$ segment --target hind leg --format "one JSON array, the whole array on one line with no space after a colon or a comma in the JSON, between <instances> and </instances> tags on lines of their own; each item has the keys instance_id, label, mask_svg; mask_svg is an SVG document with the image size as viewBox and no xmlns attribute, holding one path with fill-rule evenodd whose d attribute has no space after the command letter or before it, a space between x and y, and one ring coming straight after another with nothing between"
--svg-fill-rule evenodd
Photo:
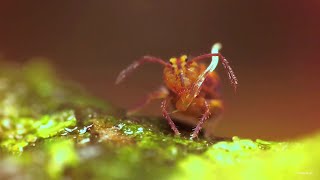
<instances>
[{"instance_id":1,"label":"hind leg","mask_svg":"<svg viewBox=\"0 0 320 180\"><path fill-rule=\"evenodd\" d=\"M127 115L131 115L135 113L141 109L146 105L152 101L152 100L161 99L165 99L169 94L168 89L163 86L161 86L161 87L145 96L141 101L127 111Z\"/></svg>"}]
</instances>

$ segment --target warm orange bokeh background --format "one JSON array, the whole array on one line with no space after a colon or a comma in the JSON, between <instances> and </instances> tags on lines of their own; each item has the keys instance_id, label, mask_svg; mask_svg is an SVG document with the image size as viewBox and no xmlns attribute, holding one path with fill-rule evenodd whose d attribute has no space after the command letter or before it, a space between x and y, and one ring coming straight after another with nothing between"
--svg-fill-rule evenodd
<instances>
[{"instance_id":1,"label":"warm orange bokeh background","mask_svg":"<svg viewBox=\"0 0 320 180\"><path fill-rule=\"evenodd\" d=\"M195 55L209 52L211 45L218 41L223 43L222 53L230 60L240 81L237 95L233 94L222 68L217 68L223 79L224 96L227 106L223 119L217 129L217 135L224 136L238 135L243 137L275 139L286 139L312 133L320 129L320 85L319 81L320 25L320 4L318 0L300 1L216 1L211 0L201 1L156 1L138 0L136 1L111 1L92 1L84 3L79 1L57 2L58 1L32 3L28 0L22 3L2 2L0 8L0 53L6 58L21 63L34 56L43 56L49 58L59 71L67 78L80 83L90 92L121 107L129 107L144 94L158 86L161 81L161 69L156 65L145 65L123 84L116 87L114 83L117 73L138 57L147 54L166 58L184 53ZM143 112L147 113L156 113L159 104L155 103Z\"/></svg>"}]
</instances>

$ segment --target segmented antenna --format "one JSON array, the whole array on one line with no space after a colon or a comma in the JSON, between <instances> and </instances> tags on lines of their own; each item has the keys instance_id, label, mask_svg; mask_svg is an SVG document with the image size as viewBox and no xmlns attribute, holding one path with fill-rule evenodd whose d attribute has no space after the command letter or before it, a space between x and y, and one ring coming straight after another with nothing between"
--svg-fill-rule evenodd
<instances>
[{"instance_id":1,"label":"segmented antenna","mask_svg":"<svg viewBox=\"0 0 320 180\"><path fill-rule=\"evenodd\" d=\"M222 55L222 63L224 67L227 72L229 80L230 80L231 84L233 86L235 93L237 88L238 83L238 79L236 77L234 72L229 64L229 63Z\"/></svg>"},{"instance_id":2,"label":"segmented antenna","mask_svg":"<svg viewBox=\"0 0 320 180\"><path fill-rule=\"evenodd\" d=\"M116 80L115 84L119 84L121 82L126 78L128 74L135 70L139 65L140 63L137 61L134 62L125 69L121 71Z\"/></svg>"},{"instance_id":3,"label":"segmented antenna","mask_svg":"<svg viewBox=\"0 0 320 180\"><path fill-rule=\"evenodd\" d=\"M144 56L139 60L134 62L125 69L121 71L116 80L115 84L119 84L120 83L130 74L136 69L140 66L146 62L156 63L160 64L164 66L171 66L170 64L159 58L158 58L151 56Z\"/></svg>"}]
</instances>

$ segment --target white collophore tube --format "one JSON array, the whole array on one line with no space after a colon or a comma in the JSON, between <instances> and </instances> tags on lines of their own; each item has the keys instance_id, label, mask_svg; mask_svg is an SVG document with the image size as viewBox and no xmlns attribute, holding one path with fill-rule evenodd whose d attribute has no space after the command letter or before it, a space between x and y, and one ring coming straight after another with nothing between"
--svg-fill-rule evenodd
<instances>
[{"instance_id":1,"label":"white collophore tube","mask_svg":"<svg viewBox=\"0 0 320 180\"><path fill-rule=\"evenodd\" d=\"M206 69L205 71L201 73L201 74L198 78L194 85L189 91L189 96L193 97L191 98L189 103L191 103L191 100L197 96L200 92L201 85L202 85L207 75L212 72L216 68L218 64L219 58L218 56L212 56L212 60L210 64ZM221 43L216 43L212 46L211 53L215 54L219 52L219 51L222 47Z\"/></svg>"},{"instance_id":2,"label":"white collophore tube","mask_svg":"<svg viewBox=\"0 0 320 180\"><path fill-rule=\"evenodd\" d=\"M209 72L210 73L213 72L215 68L216 68L218 64L219 58L218 56L212 56L212 58L211 62L204 72L200 75L196 83L198 86L200 88L205 79L205 78ZM211 53L213 54L217 54L222 47L221 43L216 43L212 46Z\"/></svg>"},{"instance_id":3,"label":"white collophore tube","mask_svg":"<svg viewBox=\"0 0 320 180\"><path fill-rule=\"evenodd\" d=\"M216 68L218 64L219 58L218 56L212 56L212 60L210 64L206 70L207 71L211 72ZM221 43L216 43L212 46L211 53L214 54L215 54L219 52L219 51L222 47Z\"/></svg>"}]
</instances>

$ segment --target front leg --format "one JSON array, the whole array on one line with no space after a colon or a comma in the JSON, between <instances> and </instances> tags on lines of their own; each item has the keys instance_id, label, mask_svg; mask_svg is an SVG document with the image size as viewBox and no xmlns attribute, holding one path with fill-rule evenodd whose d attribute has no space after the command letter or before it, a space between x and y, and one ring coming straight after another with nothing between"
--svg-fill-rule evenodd
<instances>
[{"instance_id":1,"label":"front leg","mask_svg":"<svg viewBox=\"0 0 320 180\"><path fill-rule=\"evenodd\" d=\"M208 119L211 113L210 114L210 109L208 103L205 101L204 100L205 111L204 113L200 119L200 120L197 124L197 125L194 130L192 134L191 135L190 139L194 139L194 138L198 137L198 135L200 131L202 128L202 126L205 120Z\"/></svg>"},{"instance_id":2,"label":"front leg","mask_svg":"<svg viewBox=\"0 0 320 180\"><path fill-rule=\"evenodd\" d=\"M168 123L173 131L174 131L175 135L179 136L180 134L179 130L176 127L176 126L169 115L167 111L167 105L169 98L167 98L163 100L161 104L162 113L164 117L165 117L168 122Z\"/></svg>"},{"instance_id":3,"label":"front leg","mask_svg":"<svg viewBox=\"0 0 320 180\"><path fill-rule=\"evenodd\" d=\"M213 116L214 116L215 119L222 111L223 109L223 104L221 100L213 99L209 100L205 100L203 105L205 109L204 108L204 112L197 124L192 134L191 135L190 139L192 139L197 138L199 133L202 128L203 124L205 121L206 120ZM208 131L212 129L206 129L206 135L206 136L211 133L207 132Z\"/></svg>"}]
</instances>

